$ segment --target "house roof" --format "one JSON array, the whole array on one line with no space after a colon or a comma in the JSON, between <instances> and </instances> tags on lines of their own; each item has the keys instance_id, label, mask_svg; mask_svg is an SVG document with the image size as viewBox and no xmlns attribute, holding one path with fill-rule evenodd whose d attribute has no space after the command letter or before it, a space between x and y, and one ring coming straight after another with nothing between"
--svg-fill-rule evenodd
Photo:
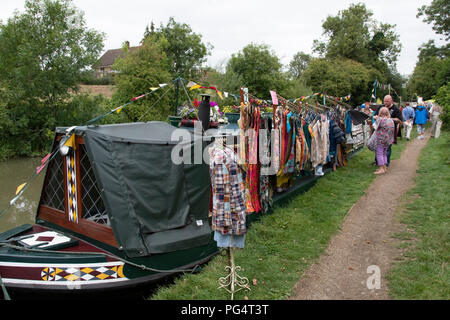
<instances>
[{"instance_id":1,"label":"house roof","mask_svg":"<svg viewBox=\"0 0 450 320\"><path fill-rule=\"evenodd\" d=\"M96 66L98 67L102 67L109 66L113 65L115 60L119 57L124 57L126 54L122 48L118 49L112 49L105 52L100 59ZM135 46L137 47L129 47L128 52L132 52L140 48L140 46Z\"/></svg>"}]
</instances>

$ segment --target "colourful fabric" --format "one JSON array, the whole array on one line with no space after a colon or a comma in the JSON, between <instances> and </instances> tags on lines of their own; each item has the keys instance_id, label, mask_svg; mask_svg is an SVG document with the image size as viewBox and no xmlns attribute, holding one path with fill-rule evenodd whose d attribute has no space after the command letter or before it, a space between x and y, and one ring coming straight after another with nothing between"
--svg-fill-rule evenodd
<instances>
[{"instance_id":1,"label":"colourful fabric","mask_svg":"<svg viewBox=\"0 0 450 320\"><path fill-rule=\"evenodd\" d=\"M295 169L295 127L293 122L295 122L291 120L292 113L290 111L287 115L286 120L286 132L288 139L287 137L288 142L287 147L288 154L285 156L287 157L283 171L284 174L293 173Z\"/></svg>"},{"instance_id":2,"label":"colourful fabric","mask_svg":"<svg viewBox=\"0 0 450 320\"><path fill-rule=\"evenodd\" d=\"M247 174L246 178L248 189L247 197L246 202L247 212L249 213L260 212L261 210L259 190L260 178L260 165L257 160L258 160L258 141L259 133L260 117L260 113L259 108L256 108L253 115L252 123L250 127L251 129L249 134L251 137L249 140L249 161Z\"/></svg>"},{"instance_id":3,"label":"colourful fabric","mask_svg":"<svg viewBox=\"0 0 450 320\"><path fill-rule=\"evenodd\" d=\"M210 153L210 168L213 199L212 210L212 229L225 235L226 234L240 235L245 234L246 230L245 190L241 172L237 164L237 158L233 151L227 148L223 148L213 147Z\"/></svg>"}]
</instances>

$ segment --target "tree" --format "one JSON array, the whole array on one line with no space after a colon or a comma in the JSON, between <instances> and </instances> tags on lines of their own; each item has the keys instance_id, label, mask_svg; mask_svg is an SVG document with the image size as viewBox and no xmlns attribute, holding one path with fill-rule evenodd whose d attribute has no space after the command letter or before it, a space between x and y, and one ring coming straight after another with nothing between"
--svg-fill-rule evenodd
<instances>
[{"instance_id":1,"label":"tree","mask_svg":"<svg viewBox=\"0 0 450 320\"><path fill-rule=\"evenodd\" d=\"M435 96L433 97L436 101L443 109L443 113L440 117L443 122L443 124L444 128L449 129L450 129L450 83L447 83L447 84L439 88Z\"/></svg>"},{"instance_id":2,"label":"tree","mask_svg":"<svg viewBox=\"0 0 450 320\"><path fill-rule=\"evenodd\" d=\"M419 56L414 71L409 80L407 87L408 95L413 98L417 95L423 96L425 99L429 99L436 94L439 88L447 84L450 80L450 60L449 56L450 50L450 45L447 44L441 47L437 47L434 40L430 40L419 48ZM449 15L450 3L447 1L433 0L430 6L422 6L418 11L417 18L425 16L424 22L433 24L433 29L436 33L446 36L447 41L449 38Z\"/></svg>"},{"instance_id":3,"label":"tree","mask_svg":"<svg viewBox=\"0 0 450 320\"><path fill-rule=\"evenodd\" d=\"M327 95L340 97L350 95L353 103L360 104L369 100L373 83L376 78L380 79L381 75L377 70L370 68L359 62L354 60L342 58L335 59L315 58L310 61L308 68L304 71L304 77L306 84L310 86L314 92L326 92Z\"/></svg>"},{"instance_id":4,"label":"tree","mask_svg":"<svg viewBox=\"0 0 450 320\"><path fill-rule=\"evenodd\" d=\"M162 48L167 46L165 39L161 38L158 41L156 36L145 38L141 47L137 50L129 53L123 58L116 59L113 67L117 72L115 79L115 84L117 89L113 96L113 102L118 106L131 101L132 98L140 95L149 92L151 87L158 87L159 84L168 83L172 78L169 69L169 61ZM158 92L134 103L122 111L127 117L127 121L135 122L138 121L161 120L166 120L171 111L171 105L169 99L170 95L162 96L167 89L158 90Z\"/></svg>"},{"instance_id":5,"label":"tree","mask_svg":"<svg viewBox=\"0 0 450 320\"><path fill-rule=\"evenodd\" d=\"M418 9L417 18L424 17L423 21L429 24L433 24L433 30L438 34L444 35L446 37L446 41L450 39L450 2L447 0L433 0L431 4L428 6L425 5Z\"/></svg>"},{"instance_id":6,"label":"tree","mask_svg":"<svg viewBox=\"0 0 450 320\"><path fill-rule=\"evenodd\" d=\"M71 0L26 0L25 5L25 11L21 13L17 12L4 24L0 23L0 108L6 108L2 113L3 130L0 134L1 144L10 150L18 150L16 154L23 155L47 149L49 141L52 137L52 130L62 120L58 118L58 108L66 105L72 93L77 91L79 81L83 79L83 75L90 66L96 62L103 47L103 34L88 28L85 23L83 13L73 6Z\"/></svg>"},{"instance_id":7,"label":"tree","mask_svg":"<svg viewBox=\"0 0 450 320\"><path fill-rule=\"evenodd\" d=\"M355 60L367 65L371 65L378 60L390 65L395 65L401 48L398 35L394 31L395 25L386 24L378 22L372 19L373 13L363 4L351 4L348 9L339 11L337 16L328 16L322 26L325 39L321 41L315 40L313 46L313 51L317 53L322 57L333 58L345 58Z\"/></svg>"},{"instance_id":8,"label":"tree","mask_svg":"<svg viewBox=\"0 0 450 320\"><path fill-rule=\"evenodd\" d=\"M409 80L408 85L408 90L409 96L413 98L416 94L423 97L425 99L431 99L433 95L435 95L440 87L450 81L450 58L440 59L435 56L429 56L416 64L414 71Z\"/></svg>"},{"instance_id":9,"label":"tree","mask_svg":"<svg viewBox=\"0 0 450 320\"><path fill-rule=\"evenodd\" d=\"M311 56L301 51L295 54L293 58L289 64L289 71L288 71L291 76L298 79L306 69L311 59Z\"/></svg>"},{"instance_id":10,"label":"tree","mask_svg":"<svg viewBox=\"0 0 450 320\"><path fill-rule=\"evenodd\" d=\"M160 27L155 30L154 33L158 39L164 38L166 41L163 50L167 56L171 75L174 78L181 76L187 79L195 79L199 74L199 69L204 62L206 62L206 56L210 54L212 47L210 44L204 44L202 41L202 36L193 32L191 28L188 24L176 22L172 16L164 27L161 23ZM152 34L151 30L144 34L144 38L148 35Z\"/></svg>"},{"instance_id":11,"label":"tree","mask_svg":"<svg viewBox=\"0 0 450 320\"><path fill-rule=\"evenodd\" d=\"M242 86L248 87L249 92L263 99L270 98L270 90L281 91L287 87L288 81L282 70L282 65L278 57L271 50L269 46L264 44L260 45L253 44L249 44L236 54L233 54L226 67L227 73L232 72L238 76L243 80Z\"/></svg>"}]
</instances>

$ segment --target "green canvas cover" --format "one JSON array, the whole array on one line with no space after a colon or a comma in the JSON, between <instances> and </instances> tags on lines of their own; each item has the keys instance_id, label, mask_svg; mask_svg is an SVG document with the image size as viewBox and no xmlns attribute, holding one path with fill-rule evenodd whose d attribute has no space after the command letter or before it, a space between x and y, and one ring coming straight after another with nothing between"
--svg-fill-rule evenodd
<instances>
[{"instance_id":1,"label":"green canvas cover","mask_svg":"<svg viewBox=\"0 0 450 320\"><path fill-rule=\"evenodd\" d=\"M162 122L138 123L77 127L75 133L83 137L88 153L115 236L120 248L130 257L137 257L186 249L207 244L211 239L211 229L208 221L210 194L210 182L209 169L206 163L198 164L174 164L171 158L172 151L179 142L172 139L173 130L183 130ZM196 138L189 132L192 141L183 144L183 150L191 149L192 160L194 153L194 140L201 144L203 149L205 145L200 136Z\"/></svg>"}]
</instances>

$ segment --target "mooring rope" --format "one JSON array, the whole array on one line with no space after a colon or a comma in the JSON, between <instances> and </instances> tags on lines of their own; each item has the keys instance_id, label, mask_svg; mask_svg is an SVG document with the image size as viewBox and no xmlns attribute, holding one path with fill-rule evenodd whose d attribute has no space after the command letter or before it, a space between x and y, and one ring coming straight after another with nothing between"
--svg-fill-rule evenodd
<instances>
[{"instance_id":1,"label":"mooring rope","mask_svg":"<svg viewBox=\"0 0 450 320\"><path fill-rule=\"evenodd\" d=\"M140 265L115 255L103 252L66 252L50 250L32 248L28 248L20 246L13 245L9 243L5 242L0 242L0 246L22 251L44 253L68 254L71 255L103 255L110 258L115 259L130 265L144 270L149 271L160 273L188 272L193 273L200 270L200 265L196 265L191 269L173 269L165 270L152 268L144 265Z\"/></svg>"}]
</instances>

